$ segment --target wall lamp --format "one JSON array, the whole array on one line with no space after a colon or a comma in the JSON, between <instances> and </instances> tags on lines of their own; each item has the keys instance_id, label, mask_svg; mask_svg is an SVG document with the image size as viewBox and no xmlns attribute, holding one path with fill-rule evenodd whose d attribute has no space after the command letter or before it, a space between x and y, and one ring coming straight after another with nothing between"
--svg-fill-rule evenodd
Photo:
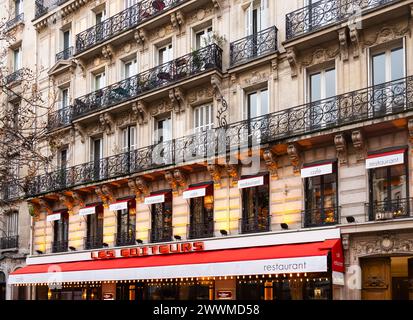
<instances>
[{"instance_id":1,"label":"wall lamp","mask_svg":"<svg viewBox=\"0 0 413 320\"><path fill-rule=\"evenodd\" d=\"M139 244L143 244L143 241L140 239L136 239L136 243Z\"/></svg>"},{"instance_id":2,"label":"wall lamp","mask_svg":"<svg viewBox=\"0 0 413 320\"><path fill-rule=\"evenodd\" d=\"M288 224L286 223L281 223L280 225L283 230L288 230L289 228Z\"/></svg>"},{"instance_id":3,"label":"wall lamp","mask_svg":"<svg viewBox=\"0 0 413 320\"><path fill-rule=\"evenodd\" d=\"M72 251L76 251L76 248L72 246L69 246L69 249Z\"/></svg>"},{"instance_id":4,"label":"wall lamp","mask_svg":"<svg viewBox=\"0 0 413 320\"><path fill-rule=\"evenodd\" d=\"M355 218L352 216L347 216L346 219L348 223L355 223Z\"/></svg>"},{"instance_id":5,"label":"wall lamp","mask_svg":"<svg viewBox=\"0 0 413 320\"><path fill-rule=\"evenodd\" d=\"M174 235L175 240L182 240L181 236L177 235Z\"/></svg>"},{"instance_id":6,"label":"wall lamp","mask_svg":"<svg viewBox=\"0 0 413 320\"><path fill-rule=\"evenodd\" d=\"M221 235L223 236L227 236L228 234L229 233L225 230L224 229L220 230Z\"/></svg>"},{"instance_id":7,"label":"wall lamp","mask_svg":"<svg viewBox=\"0 0 413 320\"><path fill-rule=\"evenodd\" d=\"M43 251L39 250L37 250L35 251L39 254L43 254Z\"/></svg>"},{"instance_id":8,"label":"wall lamp","mask_svg":"<svg viewBox=\"0 0 413 320\"><path fill-rule=\"evenodd\" d=\"M103 243L102 246L104 247L108 247L110 246L106 243Z\"/></svg>"}]
</instances>

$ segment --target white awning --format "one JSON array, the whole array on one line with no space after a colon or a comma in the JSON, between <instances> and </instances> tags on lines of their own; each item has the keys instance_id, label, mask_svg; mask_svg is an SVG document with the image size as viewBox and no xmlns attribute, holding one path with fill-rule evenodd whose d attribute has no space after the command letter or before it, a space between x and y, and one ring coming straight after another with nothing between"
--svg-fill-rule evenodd
<instances>
[{"instance_id":1,"label":"white awning","mask_svg":"<svg viewBox=\"0 0 413 320\"><path fill-rule=\"evenodd\" d=\"M245 179L242 179L238 181L238 187L239 189L248 188L264 185L264 176L260 176L258 177L249 178Z\"/></svg>"},{"instance_id":2,"label":"white awning","mask_svg":"<svg viewBox=\"0 0 413 320\"><path fill-rule=\"evenodd\" d=\"M306 178L330 174L333 172L333 164L331 163L324 163L324 164L309 166L305 167L301 169L301 176L302 178Z\"/></svg>"},{"instance_id":3,"label":"white awning","mask_svg":"<svg viewBox=\"0 0 413 320\"><path fill-rule=\"evenodd\" d=\"M97 213L96 212L96 206L88 206L79 210L79 215L81 216L85 216L93 214Z\"/></svg>"},{"instance_id":4,"label":"white awning","mask_svg":"<svg viewBox=\"0 0 413 320\"><path fill-rule=\"evenodd\" d=\"M114 203L109 206L109 210L111 211L115 211L127 209L128 207L128 201L130 200L122 200L124 201L119 201Z\"/></svg>"},{"instance_id":5,"label":"white awning","mask_svg":"<svg viewBox=\"0 0 413 320\"><path fill-rule=\"evenodd\" d=\"M204 185L193 187L188 188L187 190L183 192L183 199L189 199L193 198L202 197L206 195L206 188L210 186L211 185L208 184Z\"/></svg>"},{"instance_id":6,"label":"white awning","mask_svg":"<svg viewBox=\"0 0 413 320\"><path fill-rule=\"evenodd\" d=\"M56 221L61 219L61 212L57 212L59 213L54 213L47 216L47 222L49 222Z\"/></svg>"},{"instance_id":7,"label":"white awning","mask_svg":"<svg viewBox=\"0 0 413 320\"><path fill-rule=\"evenodd\" d=\"M401 164L405 163L404 162L404 157L405 149L400 149L394 151L376 154L374 155L369 155L367 159L366 160L366 169L370 169L383 167Z\"/></svg>"},{"instance_id":8,"label":"white awning","mask_svg":"<svg viewBox=\"0 0 413 320\"><path fill-rule=\"evenodd\" d=\"M145 197L144 202L147 205L149 205L163 203L165 202L165 194L167 193L161 193L163 194L158 194L147 197Z\"/></svg>"}]
</instances>

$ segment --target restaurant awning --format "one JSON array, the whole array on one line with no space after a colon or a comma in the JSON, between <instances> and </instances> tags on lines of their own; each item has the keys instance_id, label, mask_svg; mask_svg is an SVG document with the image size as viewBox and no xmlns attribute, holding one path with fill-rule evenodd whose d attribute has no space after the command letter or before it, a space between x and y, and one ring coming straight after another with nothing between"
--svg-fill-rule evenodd
<instances>
[{"instance_id":1,"label":"restaurant awning","mask_svg":"<svg viewBox=\"0 0 413 320\"><path fill-rule=\"evenodd\" d=\"M204 184L202 185L190 187L186 190L183 193L183 198L185 199L189 199L193 198L202 197L206 195L206 189L212 184Z\"/></svg>"},{"instance_id":2,"label":"restaurant awning","mask_svg":"<svg viewBox=\"0 0 413 320\"><path fill-rule=\"evenodd\" d=\"M328 271L328 254L331 253L333 272L344 273L344 265L340 239L332 239L324 241L300 244L293 244L235 249L193 252L189 253L164 254L127 258L121 258L106 260L96 260L50 264L30 265L17 270L10 275L8 280L8 284L29 284L98 281L133 280L200 277L250 275L323 272Z\"/></svg>"}]
</instances>

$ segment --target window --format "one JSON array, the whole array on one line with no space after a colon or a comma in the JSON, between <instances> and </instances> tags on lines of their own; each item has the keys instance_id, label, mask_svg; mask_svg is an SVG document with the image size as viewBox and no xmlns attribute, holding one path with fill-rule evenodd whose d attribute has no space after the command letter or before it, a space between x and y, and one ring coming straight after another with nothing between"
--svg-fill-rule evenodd
<instances>
[{"instance_id":1,"label":"window","mask_svg":"<svg viewBox=\"0 0 413 320\"><path fill-rule=\"evenodd\" d=\"M138 3L138 0L125 0L125 9L126 9Z\"/></svg>"},{"instance_id":2,"label":"window","mask_svg":"<svg viewBox=\"0 0 413 320\"><path fill-rule=\"evenodd\" d=\"M5 233L6 237L13 237L18 235L18 213L17 211L13 211L5 215L6 221L5 229Z\"/></svg>"},{"instance_id":3,"label":"window","mask_svg":"<svg viewBox=\"0 0 413 320\"><path fill-rule=\"evenodd\" d=\"M68 247L68 240L69 220L68 213L67 211L63 211L62 213L61 211L61 218L58 220L54 221L54 240L52 248L53 253L62 252L63 252L67 251Z\"/></svg>"},{"instance_id":4,"label":"window","mask_svg":"<svg viewBox=\"0 0 413 320\"><path fill-rule=\"evenodd\" d=\"M61 149L59 154L58 161L59 167L61 170L65 170L67 167L67 149L63 149L62 151Z\"/></svg>"},{"instance_id":5,"label":"window","mask_svg":"<svg viewBox=\"0 0 413 320\"><path fill-rule=\"evenodd\" d=\"M103 157L103 139L101 138L93 138L95 139L91 139L91 159L94 163L94 175L95 179L99 179L103 174L103 164L101 160Z\"/></svg>"},{"instance_id":6,"label":"window","mask_svg":"<svg viewBox=\"0 0 413 320\"><path fill-rule=\"evenodd\" d=\"M198 197L190 199L190 219L189 232L188 239L204 238L213 237L214 233L214 186L211 182L206 188L205 196ZM190 187L196 187L195 185Z\"/></svg>"},{"instance_id":7,"label":"window","mask_svg":"<svg viewBox=\"0 0 413 320\"><path fill-rule=\"evenodd\" d=\"M134 245L135 243L136 214L135 203L132 199L128 203L128 208L126 209L118 210L117 215L117 229L116 242L118 246L130 245Z\"/></svg>"},{"instance_id":8,"label":"window","mask_svg":"<svg viewBox=\"0 0 413 320\"><path fill-rule=\"evenodd\" d=\"M122 132L122 152L126 152L137 149L137 147L136 126L130 126L128 127L123 129Z\"/></svg>"},{"instance_id":9,"label":"window","mask_svg":"<svg viewBox=\"0 0 413 320\"><path fill-rule=\"evenodd\" d=\"M310 177L305 179L305 206L304 227L318 226L337 223L338 223L338 207L337 164L333 162L332 173L318 176Z\"/></svg>"},{"instance_id":10,"label":"window","mask_svg":"<svg viewBox=\"0 0 413 320\"><path fill-rule=\"evenodd\" d=\"M68 49L71 45L70 37L71 33L70 30L65 30L67 31L63 31L62 34L63 46L63 50L64 50ZM67 59L66 56L65 59Z\"/></svg>"},{"instance_id":11,"label":"window","mask_svg":"<svg viewBox=\"0 0 413 320\"><path fill-rule=\"evenodd\" d=\"M168 44L168 45L161 47L158 50L158 65L161 65L168 62L172 60L173 58L172 44Z\"/></svg>"},{"instance_id":12,"label":"window","mask_svg":"<svg viewBox=\"0 0 413 320\"><path fill-rule=\"evenodd\" d=\"M406 151L404 154L404 163L396 165L389 166L371 169L369 171L369 198L370 202L369 211L369 220L377 220L390 219L410 216L410 211L409 192L407 156Z\"/></svg>"},{"instance_id":13,"label":"window","mask_svg":"<svg viewBox=\"0 0 413 320\"><path fill-rule=\"evenodd\" d=\"M330 68L309 74L309 100L311 104L310 107L310 124L312 128L322 127L331 122L335 122L337 118L337 107L335 106L336 86L336 75L335 68Z\"/></svg>"},{"instance_id":14,"label":"window","mask_svg":"<svg viewBox=\"0 0 413 320\"><path fill-rule=\"evenodd\" d=\"M126 79L133 76L137 74L137 60L135 59L134 59L124 62L124 79Z\"/></svg>"},{"instance_id":15,"label":"window","mask_svg":"<svg viewBox=\"0 0 413 320\"><path fill-rule=\"evenodd\" d=\"M152 204L151 215L151 243L162 242L172 241L172 193L173 192L169 191L165 193L165 202L156 204ZM153 193L152 196L161 193Z\"/></svg>"},{"instance_id":16,"label":"window","mask_svg":"<svg viewBox=\"0 0 413 320\"><path fill-rule=\"evenodd\" d=\"M18 247L18 211L13 211L4 214L4 223L2 227L0 224L0 250L5 249L13 249Z\"/></svg>"},{"instance_id":17,"label":"window","mask_svg":"<svg viewBox=\"0 0 413 320\"><path fill-rule=\"evenodd\" d=\"M65 89L60 89L61 102L58 104L58 108L61 109L63 109L69 106L69 88L63 88Z\"/></svg>"},{"instance_id":18,"label":"window","mask_svg":"<svg viewBox=\"0 0 413 320\"><path fill-rule=\"evenodd\" d=\"M213 118L213 106L211 105L207 105L203 106L195 107L193 111L194 111L194 132L197 133L205 131L212 129L214 125Z\"/></svg>"},{"instance_id":19,"label":"window","mask_svg":"<svg viewBox=\"0 0 413 320\"><path fill-rule=\"evenodd\" d=\"M95 16L95 21L96 25L99 24L105 20L106 16L106 11L104 10L101 11L96 13Z\"/></svg>"},{"instance_id":20,"label":"window","mask_svg":"<svg viewBox=\"0 0 413 320\"><path fill-rule=\"evenodd\" d=\"M23 0L15 0L15 15L16 17L21 14L23 13Z\"/></svg>"},{"instance_id":21,"label":"window","mask_svg":"<svg viewBox=\"0 0 413 320\"><path fill-rule=\"evenodd\" d=\"M98 90L104 88L106 85L106 79L105 72L100 73L96 74L93 77L93 86L94 90Z\"/></svg>"},{"instance_id":22,"label":"window","mask_svg":"<svg viewBox=\"0 0 413 320\"><path fill-rule=\"evenodd\" d=\"M267 88L256 91L247 94L247 119L250 119L268 114L269 110L268 92Z\"/></svg>"},{"instance_id":23,"label":"window","mask_svg":"<svg viewBox=\"0 0 413 320\"><path fill-rule=\"evenodd\" d=\"M103 205L98 205L95 209L95 214L87 215L87 235L85 243L85 249L92 249L101 248L103 244L103 223L104 219L103 212Z\"/></svg>"},{"instance_id":24,"label":"window","mask_svg":"<svg viewBox=\"0 0 413 320\"><path fill-rule=\"evenodd\" d=\"M212 43L212 35L213 31L212 26L210 26L198 32L197 32L195 36L195 45L196 49L200 49L209 45Z\"/></svg>"},{"instance_id":25,"label":"window","mask_svg":"<svg viewBox=\"0 0 413 320\"><path fill-rule=\"evenodd\" d=\"M18 49L13 50L13 70L14 72L20 70L22 67L22 52L21 47L16 48Z\"/></svg>"},{"instance_id":26,"label":"window","mask_svg":"<svg viewBox=\"0 0 413 320\"><path fill-rule=\"evenodd\" d=\"M242 188L242 212L241 229L241 233L248 233L265 232L270 230L270 215L269 194L269 177L267 173L264 177L264 183L263 185L247 188Z\"/></svg>"},{"instance_id":27,"label":"window","mask_svg":"<svg viewBox=\"0 0 413 320\"><path fill-rule=\"evenodd\" d=\"M268 20L269 4L268 0L262 0L260 1L253 1L248 7L245 13L245 17L246 33L247 36L255 34L267 28L268 26Z\"/></svg>"},{"instance_id":28,"label":"window","mask_svg":"<svg viewBox=\"0 0 413 320\"><path fill-rule=\"evenodd\" d=\"M160 143L164 142L169 141L172 139L172 124L170 115L167 117L161 118L156 120L155 125L155 143Z\"/></svg>"}]
</instances>

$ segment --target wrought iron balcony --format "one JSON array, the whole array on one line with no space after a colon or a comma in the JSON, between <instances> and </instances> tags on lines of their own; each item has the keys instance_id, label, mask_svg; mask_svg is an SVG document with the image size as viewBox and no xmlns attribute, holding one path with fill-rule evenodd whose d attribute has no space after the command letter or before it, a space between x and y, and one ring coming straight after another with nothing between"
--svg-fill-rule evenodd
<instances>
[{"instance_id":1,"label":"wrought iron balcony","mask_svg":"<svg viewBox=\"0 0 413 320\"><path fill-rule=\"evenodd\" d=\"M69 125L71 123L72 115L72 108L73 107L70 106L63 108L49 114L48 119L48 124L47 129L50 131Z\"/></svg>"},{"instance_id":2,"label":"wrought iron balcony","mask_svg":"<svg viewBox=\"0 0 413 320\"><path fill-rule=\"evenodd\" d=\"M315 31L351 18L367 11L371 11L382 7L389 4L401 1L402 0L322 0L292 12L286 15L286 39L289 40Z\"/></svg>"},{"instance_id":3,"label":"wrought iron balcony","mask_svg":"<svg viewBox=\"0 0 413 320\"><path fill-rule=\"evenodd\" d=\"M124 232L116 234L115 235L116 242L116 246L127 246L134 245L136 244L136 240L135 231L130 231L128 232Z\"/></svg>"},{"instance_id":4,"label":"wrought iron balcony","mask_svg":"<svg viewBox=\"0 0 413 320\"><path fill-rule=\"evenodd\" d=\"M87 250L94 249L98 249L103 247L103 235L99 235L101 236L88 236L84 238L84 248Z\"/></svg>"},{"instance_id":5,"label":"wrought iron balcony","mask_svg":"<svg viewBox=\"0 0 413 320\"><path fill-rule=\"evenodd\" d=\"M168 226L150 229L148 232L148 239L149 237L151 243L167 242L172 241L173 229L172 225Z\"/></svg>"},{"instance_id":6,"label":"wrought iron balcony","mask_svg":"<svg viewBox=\"0 0 413 320\"><path fill-rule=\"evenodd\" d=\"M306 209L302 211L302 222L303 228L325 226L339 224L340 222L340 207L330 207L326 208L322 207L324 208Z\"/></svg>"},{"instance_id":7,"label":"wrought iron balcony","mask_svg":"<svg viewBox=\"0 0 413 320\"><path fill-rule=\"evenodd\" d=\"M92 27L76 35L76 55L103 42L126 31L131 29L148 20L186 1L187 0L144 0L128 8Z\"/></svg>"},{"instance_id":8,"label":"wrought iron balcony","mask_svg":"<svg viewBox=\"0 0 413 320\"><path fill-rule=\"evenodd\" d=\"M214 237L214 220L210 220L203 223L192 223L187 225L187 238L190 239L197 239Z\"/></svg>"},{"instance_id":9,"label":"wrought iron balcony","mask_svg":"<svg viewBox=\"0 0 413 320\"><path fill-rule=\"evenodd\" d=\"M61 60L67 60L71 58L73 56L74 52L74 48L75 47L71 46L56 54L55 61L57 62Z\"/></svg>"},{"instance_id":10,"label":"wrought iron balcony","mask_svg":"<svg viewBox=\"0 0 413 320\"><path fill-rule=\"evenodd\" d=\"M23 75L24 73L23 69L20 69L10 74L5 77L5 82L6 84L10 84L14 82L18 82L22 80L23 79Z\"/></svg>"},{"instance_id":11,"label":"wrought iron balcony","mask_svg":"<svg viewBox=\"0 0 413 320\"><path fill-rule=\"evenodd\" d=\"M222 49L215 44L213 44L176 59L126 79L76 99L73 108L73 120L87 114L101 110L140 96L149 92L172 84L209 70L215 69L222 70Z\"/></svg>"},{"instance_id":12,"label":"wrought iron balcony","mask_svg":"<svg viewBox=\"0 0 413 320\"><path fill-rule=\"evenodd\" d=\"M204 160L221 154L222 150L226 152L231 152L240 148L248 147L250 143L261 144L276 143L283 139L369 120L413 110L413 76L375 86L362 89L319 101L310 103L276 112L260 117L229 124L223 127L187 136L108 157L95 162L91 162L37 176L30 181L26 195L30 197L50 192L54 192L77 186L125 176L132 174L160 168L170 165L177 165L194 160Z\"/></svg>"},{"instance_id":13,"label":"wrought iron balcony","mask_svg":"<svg viewBox=\"0 0 413 320\"><path fill-rule=\"evenodd\" d=\"M24 22L24 13L20 13L13 18L6 22L6 30L8 30L12 28L18 24Z\"/></svg>"},{"instance_id":14,"label":"wrought iron balcony","mask_svg":"<svg viewBox=\"0 0 413 320\"><path fill-rule=\"evenodd\" d=\"M411 217L411 211L413 207L413 203L412 198L405 198L401 199L397 199L370 203L365 203L366 213L367 216L369 221L391 220L394 219L407 218Z\"/></svg>"},{"instance_id":15,"label":"wrought iron balcony","mask_svg":"<svg viewBox=\"0 0 413 320\"><path fill-rule=\"evenodd\" d=\"M261 217L256 215L255 217L251 218L243 218L239 220L239 230L241 234L243 234L265 232L271 231L271 218L268 214L268 216L263 216Z\"/></svg>"},{"instance_id":16,"label":"wrought iron balcony","mask_svg":"<svg viewBox=\"0 0 413 320\"><path fill-rule=\"evenodd\" d=\"M36 0L35 3L35 19L37 19L45 14L50 10L59 6L70 0Z\"/></svg>"},{"instance_id":17,"label":"wrought iron balcony","mask_svg":"<svg viewBox=\"0 0 413 320\"><path fill-rule=\"evenodd\" d=\"M0 250L13 249L15 249L19 247L19 236L17 235L13 235L15 236L9 236L0 238Z\"/></svg>"},{"instance_id":18,"label":"wrought iron balcony","mask_svg":"<svg viewBox=\"0 0 413 320\"><path fill-rule=\"evenodd\" d=\"M52 253L68 252L68 240L63 240L61 241L54 241L52 244Z\"/></svg>"},{"instance_id":19,"label":"wrought iron balcony","mask_svg":"<svg viewBox=\"0 0 413 320\"><path fill-rule=\"evenodd\" d=\"M260 57L273 53L277 51L277 35L278 29L274 26L273 26L264 30L231 43L230 46L230 65L232 66L239 65Z\"/></svg>"}]
</instances>

